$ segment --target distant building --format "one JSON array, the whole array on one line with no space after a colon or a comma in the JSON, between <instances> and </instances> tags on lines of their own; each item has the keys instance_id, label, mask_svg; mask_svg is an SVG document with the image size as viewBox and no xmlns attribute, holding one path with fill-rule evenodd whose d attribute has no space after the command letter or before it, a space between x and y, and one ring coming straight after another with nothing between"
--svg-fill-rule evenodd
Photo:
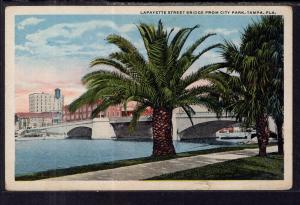
<instances>
[{"instance_id":1,"label":"distant building","mask_svg":"<svg viewBox=\"0 0 300 205\"><path fill-rule=\"evenodd\" d=\"M132 117L133 113L133 112L135 109L137 105L137 102L133 101L132 101L128 103L127 106L126 111L123 105L121 108L122 108L122 117L127 117L125 116ZM152 108L148 107L142 114L142 116L151 116L153 112Z\"/></svg>"},{"instance_id":2,"label":"distant building","mask_svg":"<svg viewBox=\"0 0 300 205\"><path fill-rule=\"evenodd\" d=\"M30 129L34 128L41 127L49 126L55 124L55 121L54 121L57 117L58 113L52 112L35 113L29 112L24 112L20 113L16 113L15 117L16 119L16 130L25 129Z\"/></svg>"},{"instance_id":3,"label":"distant building","mask_svg":"<svg viewBox=\"0 0 300 205\"><path fill-rule=\"evenodd\" d=\"M54 94L55 95L52 95L48 93L33 93L29 95L29 112L34 113L38 113L49 112L56 113L53 119L52 119L54 124L57 124L62 122L62 114L64 103L64 96L61 95L61 90L57 88L56 87Z\"/></svg>"},{"instance_id":4,"label":"distant building","mask_svg":"<svg viewBox=\"0 0 300 205\"><path fill-rule=\"evenodd\" d=\"M61 92L59 88L55 89L55 93L56 94L52 95L48 93L33 93L29 95L29 112L41 113L42 112L62 112L64 104L64 96L61 95Z\"/></svg>"},{"instance_id":5,"label":"distant building","mask_svg":"<svg viewBox=\"0 0 300 205\"><path fill-rule=\"evenodd\" d=\"M102 100L98 100L96 103L90 104L86 104L77 109L75 112L71 113L68 108L68 106L64 106L63 113L63 120L64 122L75 121L90 119L92 118L92 112L97 106L101 104ZM132 113L136 105L136 103L130 102L127 107L126 112L123 105L117 105L108 107L105 111L99 113L96 117L99 118L105 118L103 117L111 118L115 118L128 116L132 116ZM145 112L141 115L147 116L152 115L152 109L148 108L147 108Z\"/></svg>"},{"instance_id":6,"label":"distant building","mask_svg":"<svg viewBox=\"0 0 300 205\"><path fill-rule=\"evenodd\" d=\"M91 104L86 104L82 106L79 108L74 112L73 113L69 111L68 106L64 106L63 113L63 120L64 122L75 121L90 119L92 118L92 112L97 106L101 104L101 102L103 101L99 100L95 103ZM118 106L110 106L106 111L102 112L101 112L96 116L97 118L110 117L121 117L122 113L122 109L121 106L117 105Z\"/></svg>"}]
</instances>

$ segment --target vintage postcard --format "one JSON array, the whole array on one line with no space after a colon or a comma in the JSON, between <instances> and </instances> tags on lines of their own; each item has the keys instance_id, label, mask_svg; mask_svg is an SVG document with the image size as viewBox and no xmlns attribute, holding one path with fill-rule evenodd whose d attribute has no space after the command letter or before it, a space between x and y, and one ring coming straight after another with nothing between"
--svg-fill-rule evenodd
<instances>
[{"instance_id":1,"label":"vintage postcard","mask_svg":"<svg viewBox=\"0 0 300 205\"><path fill-rule=\"evenodd\" d=\"M5 10L5 182L7 190L170 190L286 190L292 188L292 8L287 6L157 6L8 6Z\"/></svg>"}]
</instances>

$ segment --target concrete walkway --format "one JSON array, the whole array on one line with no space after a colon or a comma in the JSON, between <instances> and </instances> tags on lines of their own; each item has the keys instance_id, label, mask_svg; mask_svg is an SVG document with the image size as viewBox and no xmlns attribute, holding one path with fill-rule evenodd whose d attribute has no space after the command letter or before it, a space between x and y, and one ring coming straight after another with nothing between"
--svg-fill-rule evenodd
<instances>
[{"instance_id":1,"label":"concrete walkway","mask_svg":"<svg viewBox=\"0 0 300 205\"><path fill-rule=\"evenodd\" d=\"M93 180L141 180L146 179L168 173L171 173L185 170L225 161L237 159L254 156L258 154L258 149L246 149L242 150L223 152L201 155L194 156L161 161L141 164L123 167L105 170L96 171L59 177L54 178L44 179L44 181L55 181L53 180L67 181L82 180L80 181ZM277 146L267 147L267 152L277 152Z\"/></svg>"}]
</instances>

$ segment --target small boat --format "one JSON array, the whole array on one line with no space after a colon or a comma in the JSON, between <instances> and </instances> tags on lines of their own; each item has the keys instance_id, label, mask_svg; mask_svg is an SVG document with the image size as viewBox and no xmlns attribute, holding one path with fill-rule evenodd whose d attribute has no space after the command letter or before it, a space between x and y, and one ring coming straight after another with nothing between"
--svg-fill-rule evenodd
<instances>
[{"instance_id":1,"label":"small boat","mask_svg":"<svg viewBox=\"0 0 300 205\"><path fill-rule=\"evenodd\" d=\"M242 130L238 128L234 128L230 127L231 128L224 128L216 132L216 140L219 141L225 142L240 143L247 143L253 141L253 137L254 139L256 136L256 130L252 129L250 129Z\"/></svg>"},{"instance_id":2,"label":"small boat","mask_svg":"<svg viewBox=\"0 0 300 205\"><path fill-rule=\"evenodd\" d=\"M47 133L43 131L38 131L40 132L28 132L23 135L23 137L42 137L44 140L47 136Z\"/></svg>"}]
</instances>

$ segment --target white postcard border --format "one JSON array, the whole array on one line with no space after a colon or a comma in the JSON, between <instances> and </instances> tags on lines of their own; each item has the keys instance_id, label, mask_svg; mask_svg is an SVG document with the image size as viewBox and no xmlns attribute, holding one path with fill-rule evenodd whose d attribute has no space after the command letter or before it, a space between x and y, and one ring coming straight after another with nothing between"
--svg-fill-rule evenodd
<instances>
[{"instance_id":1,"label":"white postcard border","mask_svg":"<svg viewBox=\"0 0 300 205\"><path fill-rule=\"evenodd\" d=\"M7 190L28 191L73 190L280 190L292 188L292 147L293 136L292 127L292 109L293 105L292 100L292 78L293 74L292 69L292 8L287 6L234 6L229 6L130 6L31 6L10 6L6 8L5 13L5 187ZM14 38L15 34L15 15L51 15L60 14L64 15L75 14L112 14L116 15L127 14L140 14L141 11L191 11L189 10L202 11L211 10L220 11L224 10L233 11L251 10L252 11L275 11L277 15L284 15L284 82L284 131L285 139L284 148L285 152L284 157L284 180L190 180L174 181L168 180L153 182L155 181L15 181L15 164L14 116L15 110L15 63L15 42ZM239 14L230 14L233 15L241 15Z\"/></svg>"}]
</instances>

